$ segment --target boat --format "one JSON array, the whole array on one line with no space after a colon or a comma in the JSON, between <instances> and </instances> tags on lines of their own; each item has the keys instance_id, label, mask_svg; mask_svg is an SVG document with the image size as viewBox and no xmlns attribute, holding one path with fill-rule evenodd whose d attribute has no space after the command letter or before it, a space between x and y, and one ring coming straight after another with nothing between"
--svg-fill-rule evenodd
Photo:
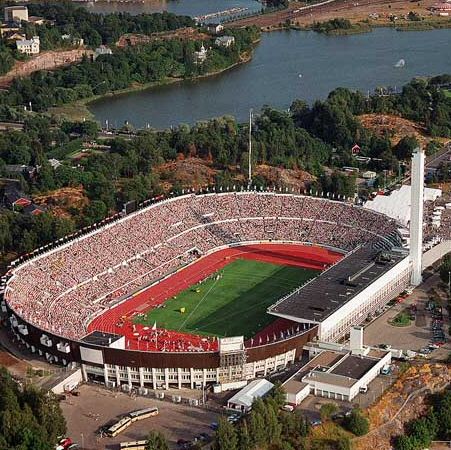
<instances>
[{"instance_id":1,"label":"boat","mask_svg":"<svg viewBox=\"0 0 451 450\"><path fill-rule=\"evenodd\" d=\"M404 59L400 59L395 65L396 68L401 68L405 66L405 61Z\"/></svg>"}]
</instances>

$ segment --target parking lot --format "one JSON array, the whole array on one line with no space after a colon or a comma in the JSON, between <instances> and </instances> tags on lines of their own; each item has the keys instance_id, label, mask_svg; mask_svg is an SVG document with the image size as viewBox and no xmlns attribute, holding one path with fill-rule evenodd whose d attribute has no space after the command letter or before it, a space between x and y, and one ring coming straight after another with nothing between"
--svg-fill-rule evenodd
<instances>
[{"instance_id":1,"label":"parking lot","mask_svg":"<svg viewBox=\"0 0 451 450\"><path fill-rule=\"evenodd\" d=\"M433 328L433 320L432 313L426 309L429 297L428 293L433 286L438 282L438 275L433 275L421 285L409 296L401 303L396 304L368 325L365 328L364 339L365 345L369 345L374 346L382 344L387 344L396 349L411 350L416 352L429 345L433 338L434 333ZM445 336L446 342L444 346L439 349L434 350L429 356L435 359L446 359L451 350L448 332L449 320L446 308L443 308L443 322L441 328ZM416 309L415 320L410 325L403 327L394 326L389 323L398 314L405 309L409 310L411 304L416 304Z\"/></svg>"},{"instance_id":2,"label":"parking lot","mask_svg":"<svg viewBox=\"0 0 451 450\"><path fill-rule=\"evenodd\" d=\"M141 397L131 397L125 393L109 391L101 387L90 385L81 385L79 397L71 396L61 402L61 406L68 425L68 436L86 450L96 450L105 449L114 450L119 449L119 442L140 440L145 438L148 432L152 430L161 431L169 442L171 448L175 448L178 439L192 440L201 433L214 434L209 426L213 421L217 421L218 414L209 410L163 401ZM115 418L132 411L153 406L159 407L159 415L135 423L115 438L99 438L97 431L100 427Z\"/></svg>"}]
</instances>

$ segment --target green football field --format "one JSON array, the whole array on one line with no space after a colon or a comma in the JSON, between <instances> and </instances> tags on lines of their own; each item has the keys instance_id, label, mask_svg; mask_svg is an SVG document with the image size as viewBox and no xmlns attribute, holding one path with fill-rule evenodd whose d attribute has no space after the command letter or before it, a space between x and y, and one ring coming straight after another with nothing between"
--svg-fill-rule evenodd
<instances>
[{"instance_id":1,"label":"green football field","mask_svg":"<svg viewBox=\"0 0 451 450\"><path fill-rule=\"evenodd\" d=\"M234 261L202 282L192 286L175 297L167 300L164 307L153 309L135 321L150 326L156 322L158 328L163 328L196 334L213 335L221 337L243 335L247 338L251 337L274 320L274 317L266 313L267 307L298 286L316 275L317 271L298 267L284 266L244 259L239 259ZM185 312L180 311L184 306Z\"/></svg>"}]
</instances>

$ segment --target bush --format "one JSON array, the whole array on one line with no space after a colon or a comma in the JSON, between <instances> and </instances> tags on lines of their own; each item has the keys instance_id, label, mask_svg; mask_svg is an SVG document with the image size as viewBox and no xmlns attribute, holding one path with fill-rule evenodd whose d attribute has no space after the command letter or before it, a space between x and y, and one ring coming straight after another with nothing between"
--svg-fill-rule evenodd
<instances>
[{"instance_id":1,"label":"bush","mask_svg":"<svg viewBox=\"0 0 451 450\"><path fill-rule=\"evenodd\" d=\"M368 433L369 429L369 422L367 418L362 415L361 411L354 409L349 416L345 418L344 425L345 428L357 436L362 436Z\"/></svg>"},{"instance_id":2,"label":"bush","mask_svg":"<svg viewBox=\"0 0 451 450\"><path fill-rule=\"evenodd\" d=\"M330 419L333 414L337 412L338 408L336 404L332 403L327 403L322 405L320 409L320 413L322 420L325 420Z\"/></svg>"}]
</instances>

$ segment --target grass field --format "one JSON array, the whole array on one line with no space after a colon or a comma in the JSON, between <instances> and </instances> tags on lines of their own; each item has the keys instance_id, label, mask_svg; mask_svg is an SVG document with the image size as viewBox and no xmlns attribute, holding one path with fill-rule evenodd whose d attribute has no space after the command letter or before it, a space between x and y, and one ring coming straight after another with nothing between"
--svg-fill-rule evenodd
<instances>
[{"instance_id":1,"label":"grass field","mask_svg":"<svg viewBox=\"0 0 451 450\"><path fill-rule=\"evenodd\" d=\"M164 307L153 309L143 317L138 318L136 322L152 326L156 322L158 328L163 328L196 334L213 335L220 337L242 335L249 338L273 321L274 317L266 313L267 307L302 283L316 275L317 271L295 267L278 265L245 259L239 259L234 261L202 282L180 293L175 297L164 303ZM185 313L180 312L181 307L185 307Z\"/></svg>"}]
</instances>

